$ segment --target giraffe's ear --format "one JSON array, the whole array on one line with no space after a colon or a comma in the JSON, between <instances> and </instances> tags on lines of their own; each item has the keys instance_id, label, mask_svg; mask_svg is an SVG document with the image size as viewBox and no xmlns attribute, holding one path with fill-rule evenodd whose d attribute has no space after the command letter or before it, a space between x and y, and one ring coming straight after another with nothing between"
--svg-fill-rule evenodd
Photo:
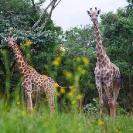
<instances>
[{"instance_id":1,"label":"giraffe's ear","mask_svg":"<svg viewBox=\"0 0 133 133\"><path fill-rule=\"evenodd\" d=\"M7 43L8 40L6 36L4 39Z\"/></svg>"},{"instance_id":2,"label":"giraffe's ear","mask_svg":"<svg viewBox=\"0 0 133 133\"><path fill-rule=\"evenodd\" d=\"M101 10L98 10L97 12L98 16L101 12Z\"/></svg>"},{"instance_id":3,"label":"giraffe's ear","mask_svg":"<svg viewBox=\"0 0 133 133\"><path fill-rule=\"evenodd\" d=\"M87 9L86 11L89 16L90 14L90 13Z\"/></svg>"},{"instance_id":4,"label":"giraffe's ear","mask_svg":"<svg viewBox=\"0 0 133 133\"><path fill-rule=\"evenodd\" d=\"M17 41L17 37L14 37L14 41Z\"/></svg>"}]
</instances>

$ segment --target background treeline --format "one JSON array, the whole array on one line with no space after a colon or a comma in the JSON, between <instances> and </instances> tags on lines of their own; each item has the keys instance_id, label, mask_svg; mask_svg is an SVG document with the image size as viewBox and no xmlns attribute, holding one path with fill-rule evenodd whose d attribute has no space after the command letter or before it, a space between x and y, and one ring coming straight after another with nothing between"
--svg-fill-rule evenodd
<instances>
[{"instance_id":1,"label":"background treeline","mask_svg":"<svg viewBox=\"0 0 133 133\"><path fill-rule=\"evenodd\" d=\"M95 66L96 62L95 43L95 38L94 29L92 25L88 25L77 27L72 28L64 32L61 27L55 25L53 21L49 19L44 27L42 27L44 20L48 17L48 13L43 14L42 19L38 25L35 28L34 25L38 20L40 16L38 12L42 13L41 6L44 1L39 1L41 2L32 4L32 1L20 0L1 0L0 3L0 64L0 98L5 97L7 90L12 97L14 93L20 91L21 80L19 71L15 65L15 61L14 56L12 52L7 46L7 42L3 39L9 35L18 37L17 43L20 47L26 59L38 72L42 74L46 74L50 76L62 86L69 86L73 85L74 80L68 80L66 72L70 72L73 75L79 74L78 69L83 68L81 69L86 70L80 75L79 80L79 90L83 96L83 105L93 102L92 98L97 98L98 94L95 86L94 71ZM101 21L99 25L101 32L104 46L111 61L119 67L124 80L120 93L118 100L119 106L119 110L122 112L133 112L133 4L129 3L127 7L118 9L116 13L111 12L101 15ZM89 64L84 65L82 60L85 56L89 60ZM65 93L60 99L63 103L67 101ZM7 82L11 82L8 87ZM27 45L30 41L31 45ZM77 70L76 67L79 66Z\"/></svg>"}]
</instances>

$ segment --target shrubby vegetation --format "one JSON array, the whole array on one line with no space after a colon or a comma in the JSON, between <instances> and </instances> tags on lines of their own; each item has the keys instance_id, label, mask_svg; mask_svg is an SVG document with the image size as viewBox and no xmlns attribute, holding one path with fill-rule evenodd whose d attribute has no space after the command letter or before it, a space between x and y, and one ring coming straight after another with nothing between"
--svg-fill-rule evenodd
<instances>
[{"instance_id":1,"label":"shrubby vegetation","mask_svg":"<svg viewBox=\"0 0 133 133\"><path fill-rule=\"evenodd\" d=\"M40 16L33 7L31 1L19 0L1 0L0 3L0 74L0 105L0 113L1 117L0 122L1 128L3 132L12 132L10 131L19 132L22 130L24 132L65 132L67 133L69 128L73 127L69 132L95 132L110 133L132 132L133 129L131 125L133 119L128 117L133 110L133 69L132 64L133 48L133 15L132 4L130 3L128 7L118 9L116 14L111 12L101 15L101 19L100 26L103 42L108 55L113 63L114 63L119 67L124 79L118 100L119 106L117 112L119 116L115 122L111 119L109 117L103 118L99 116L98 94L95 86L94 71L96 60L94 27L90 25L75 27L63 32L61 27L55 25L53 21L50 18L43 29L41 27L43 20L33 30L33 26ZM23 91L19 88L21 88L22 79L17 67L12 51L7 47L7 43L3 39L9 35L18 37L17 43L21 49L24 56L27 61L31 65L41 74L45 74L52 77L62 88L58 89L56 93L56 110L52 121L49 120L49 116L46 99L42 97L38 100L38 104L34 102L35 110L31 112L26 111ZM41 2L45 1L41 1L36 6L37 10L41 12ZM19 128L13 128L13 123L18 123ZM48 15L47 13L43 17L44 20ZM77 115L77 108L80 113ZM34 131L30 129L36 129ZM10 128L5 128L7 126ZM127 116L120 116L125 115Z\"/></svg>"}]
</instances>

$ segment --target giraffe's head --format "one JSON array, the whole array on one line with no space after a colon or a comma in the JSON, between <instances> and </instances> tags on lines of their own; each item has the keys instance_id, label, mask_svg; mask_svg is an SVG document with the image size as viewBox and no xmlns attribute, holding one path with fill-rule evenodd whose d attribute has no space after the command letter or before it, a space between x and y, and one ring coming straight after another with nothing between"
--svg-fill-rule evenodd
<instances>
[{"instance_id":1,"label":"giraffe's head","mask_svg":"<svg viewBox=\"0 0 133 133\"><path fill-rule=\"evenodd\" d=\"M98 15L100 14L101 10L97 10L96 6L95 8L95 12L94 10L93 12L91 7L89 12L87 9L87 12L90 17L92 22L94 23L98 21Z\"/></svg>"},{"instance_id":2,"label":"giraffe's head","mask_svg":"<svg viewBox=\"0 0 133 133\"><path fill-rule=\"evenodd\" d=\"M16 37L12 37L8 36L9 37L5 38L5 41L9 42L8 43L8 47L13 47L14 46L14 42L18 39Z\"/></svg>"}]
</instances>

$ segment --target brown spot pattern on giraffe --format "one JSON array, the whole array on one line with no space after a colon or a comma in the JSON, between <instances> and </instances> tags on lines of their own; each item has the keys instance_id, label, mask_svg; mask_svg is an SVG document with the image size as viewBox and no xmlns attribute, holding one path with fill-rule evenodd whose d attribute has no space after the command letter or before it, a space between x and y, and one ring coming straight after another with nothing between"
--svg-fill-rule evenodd
<instances>
[{"instance_id":1,"label":"brown spot pattern on giraffe","mask_svg":"<svg viewBox=\"0 0 133 133\"><path fill-rule=\"evenodd\" d=\"M20 50L20 49L17 44L13 42L14 40L14 38L12 37L8 37L8 46L12 48L14 55L16 59L17 65L19 69L24 81L23 80L22 86L24 89L25 93L27 100L26 98L27 105L27 109L32 109L32 105L31 92L32 94L35 90L35 92L40 91L40 89L44 92L45 90L46 95L49 95L46 97L50 98L48 100L50 107L50 114L52 114L53 110L54 102L55 88L54 90L53 85L55 81L49 77L48 76L47 80L43 78L42 77L39 73L37 73L35 69L28 64L25 60L21 51Z\"/></svg>"},{"instance_id":2,"label":"brown spot pattern on giraffe","mask_svg":"<svg viewBox=\"0 0 133 133\"><path fill-rule=\"evenodd\" d=\"M92 12L92 7L89 12L88 10L89 15L93 18L95 18L96 19L91 19L94 24L94 28L96 36L96 49L97 57L97 61L95 69L95 74L96 84L99 95L99 99L100 103L103 103L103 97L101 85L102 84L97 75L101 75L100 76L106 86L108 87L106 91L107 93L106 92L109 101L110 111L110 115L115 117L116 115L116 108L112 108L116 105L117 102L117 98L119 93L120 87L118 86L113 86L113 79L115 77L120 77L120 72L118 67L111 62L106 54L106 52L102 44L102 41L99 28L98 25L97 16L98 18L98 12L96 7L94 12L93 10ZM114 93L111 91L115 91L115 95L113 95ZM115 88L113 90L112 86L113 87ZM116 101L113 101L114 98ZM103 76L105 75L106 77ZM108 71L105 71L106 70Z\"/></svg>"}]
</instances>

